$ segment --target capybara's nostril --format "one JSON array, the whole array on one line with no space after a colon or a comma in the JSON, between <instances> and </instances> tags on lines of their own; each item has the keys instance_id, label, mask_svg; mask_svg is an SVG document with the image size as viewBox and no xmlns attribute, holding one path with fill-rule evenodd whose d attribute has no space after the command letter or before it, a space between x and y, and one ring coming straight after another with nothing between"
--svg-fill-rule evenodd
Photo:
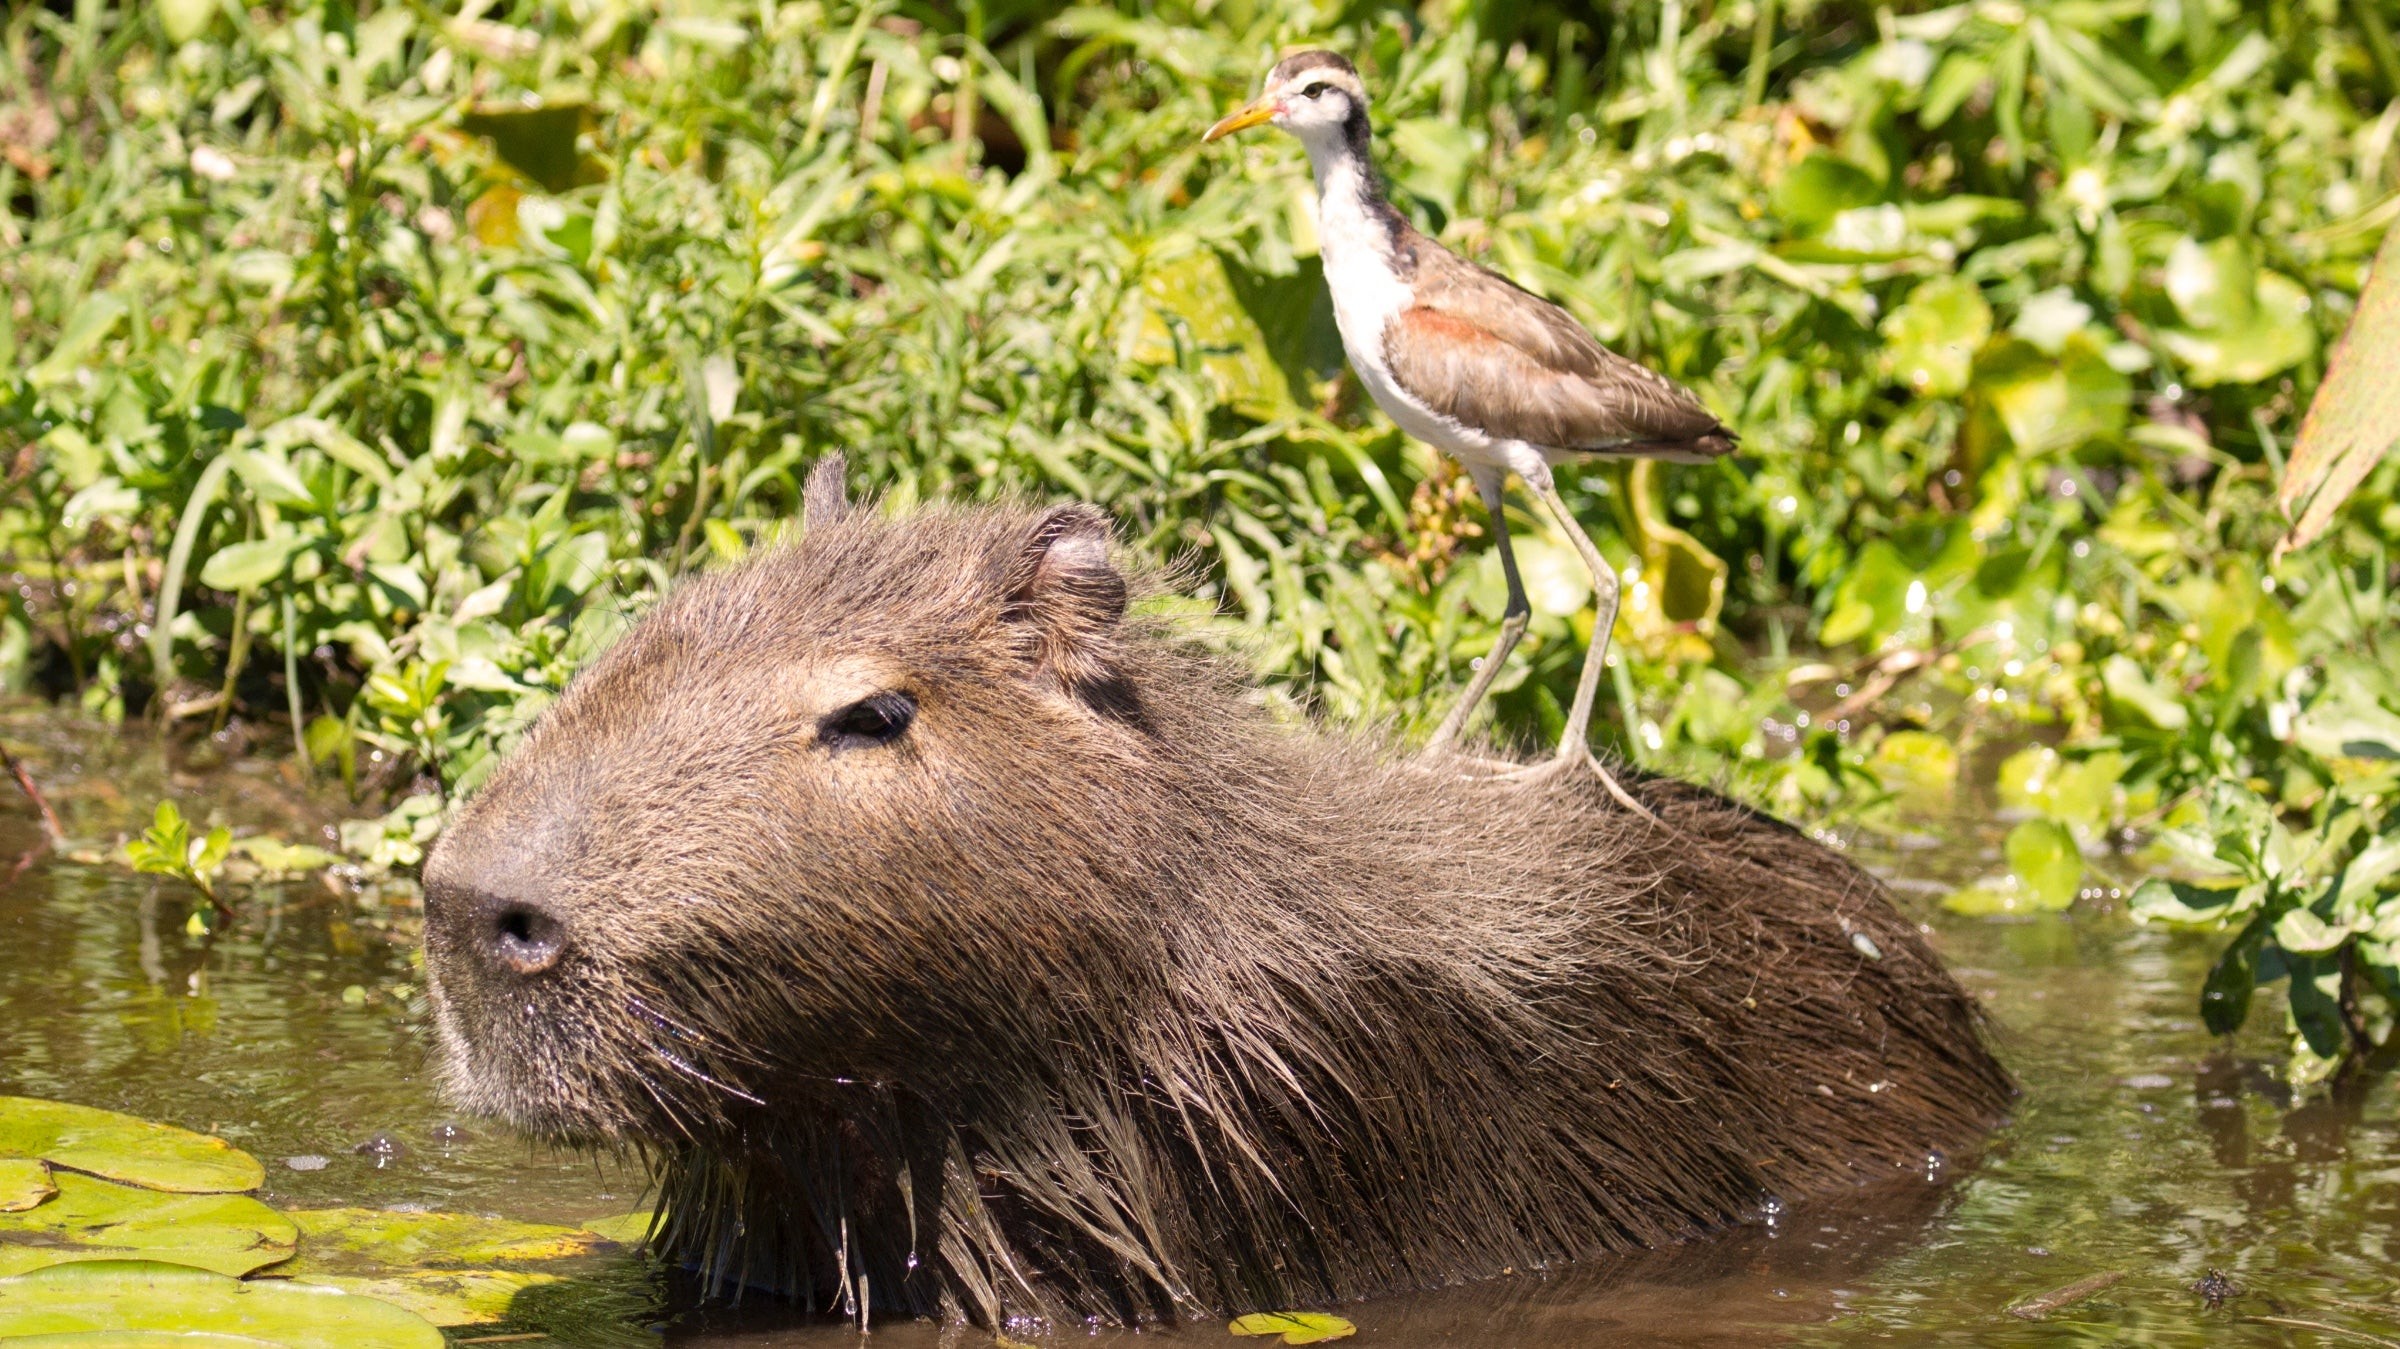
<instances>
[{"instance_id":1,"label":"capybara's nostril","mask_svg":"<svg viewBox=\"0 0 2400 1349\"><path fill-rule=\"evenodd\" d=\"M497 908L490 937L491 949L500 965L521 975L534 975L553 967L563 954L565 943L563 930L557 921L539 909L520 903L512 903Z\"/></svg>"}]
</instances>

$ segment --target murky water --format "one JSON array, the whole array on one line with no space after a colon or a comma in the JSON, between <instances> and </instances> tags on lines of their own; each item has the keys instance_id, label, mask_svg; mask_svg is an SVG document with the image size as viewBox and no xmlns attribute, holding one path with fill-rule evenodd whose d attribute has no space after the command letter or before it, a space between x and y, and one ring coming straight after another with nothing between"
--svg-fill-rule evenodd
<instances>
[{"instance_id":1,"label":"murky water","mask_svg":"<svg viewBox=\"0 0 2400 1349\"><path fill-rule=\"evenodd\" d=\"M1945 883L1983 868L1991 840L1970 827L1931 847L1869 852L2003 1026L2004 1055L2027 1089L2015 1119L1984 1156L1934 1178L1792 1209L1772 1227L1564 1273L1344 1307L1362 1346L2012 1344L2400 1344L2400 1089L2388 1080L2294 1106L2271 1070L2278 1051L2266 998L2253 1033L2226 1047L2199 1028L2193 999L2210 943L2134 927L2108 908L2015 923L1947 918L1933 906ZM0 781L0 1019L0 1093L52 1097L121 1110L223 1135L268 1163L267 1201L280 1206L424 1206L570 1223L639 1207L642 1177L619 1163L545 1154L446 1107L432 1089L409 902L369 901L312 880L251 895L237 927L211 942L185 933L190 903L172 884L46 856L9 871L40 839L29 809ZM72 836L110 847L164 794L191 814L303 836L325 818L266 764L178 777L147 744L61 735L46 718L16 717L0 731L31 754ZM771 1308L697 1312L677 1306L653 1274L627 1262L581 1288L582 1306L544 1306L515 1329L547 1328L556 1342L758 1346L857 1344L856 1329ZM2109 1272L2118 1283L2037 1323L2005 1314L2021 1300ZM989 1342L956 1328L878 1324L872 1338L886 1347ZM2214 1268L2242 1291L2214 1311L2191 1286ZM1167 1332L1177 1343L1234 1344L1214 1324ZM1058 1340L1126 1340L1072 1330Z\"/></svg>"}]
</instances>

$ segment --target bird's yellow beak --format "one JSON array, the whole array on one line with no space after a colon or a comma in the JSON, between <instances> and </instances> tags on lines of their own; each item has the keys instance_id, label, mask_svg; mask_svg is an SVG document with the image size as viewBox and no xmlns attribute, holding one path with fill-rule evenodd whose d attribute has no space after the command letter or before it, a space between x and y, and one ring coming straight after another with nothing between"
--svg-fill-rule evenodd
<instances>
[{"instance_id":1,"label":"bird's yellow beak","mask_svg":"<svg viewBox=\"0 0 2400 1349\"><path fill-rule=\"evenodd\" d=\"M1211 142L1238 131L1270 122L1281 109L1281 105L1273 99L1262 97L1218 121L1204 133L1203 140Z\"/></svg>"}]
</instances>

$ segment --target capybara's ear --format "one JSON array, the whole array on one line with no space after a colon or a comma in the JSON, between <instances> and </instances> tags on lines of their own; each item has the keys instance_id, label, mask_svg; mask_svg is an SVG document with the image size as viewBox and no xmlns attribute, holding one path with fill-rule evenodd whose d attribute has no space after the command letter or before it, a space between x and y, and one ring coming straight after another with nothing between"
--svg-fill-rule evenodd
<instances>
[{"instance_id":1,"label":"capybara's ear","mask_svg":"<svg viewBox=\"0 0 2400 1349\"><path fill-rule=\"evenodd\" d=\"M849 514L850 506L846 489L846 459L840 452L826 454L813 466L803 486L802 509L804 529L811 532L839 521Z\"/></svg>"},{"instance_id":2,"label":"capybara's ear","mask_svg":"<svg viewBox=\"0 0 2400 1349\"><path fill-rule=\"evenodd\" d=\"M1079 694L1113 679L1115 663L1115 630L1128 605L1128 584L1109 558L1111 531L1107 516L1092 506L1076 504L1044 510L1024 540L1007 574L1003 618L1020 632L1027 654L1040 672Z\"/></svg>"}]
</instances>

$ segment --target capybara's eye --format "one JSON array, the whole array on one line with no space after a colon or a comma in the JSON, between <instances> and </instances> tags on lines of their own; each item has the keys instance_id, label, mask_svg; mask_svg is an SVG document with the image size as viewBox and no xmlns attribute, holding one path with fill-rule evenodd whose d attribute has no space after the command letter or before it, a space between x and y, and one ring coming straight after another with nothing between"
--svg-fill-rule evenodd
<instances>
[{"instance_id":1,"label":"capybara's eye","mask_svg":"<svg viewBox=\"0 0 2400 1349\"><path fill-rule=\"evenodd\" d=\"M915 701L905 693L885 692L869 697L831 714L820 725L820 739L830 746L837 747L884 743L896 738L909 727L916 713Z\"/></svg>"}]
</instances>

